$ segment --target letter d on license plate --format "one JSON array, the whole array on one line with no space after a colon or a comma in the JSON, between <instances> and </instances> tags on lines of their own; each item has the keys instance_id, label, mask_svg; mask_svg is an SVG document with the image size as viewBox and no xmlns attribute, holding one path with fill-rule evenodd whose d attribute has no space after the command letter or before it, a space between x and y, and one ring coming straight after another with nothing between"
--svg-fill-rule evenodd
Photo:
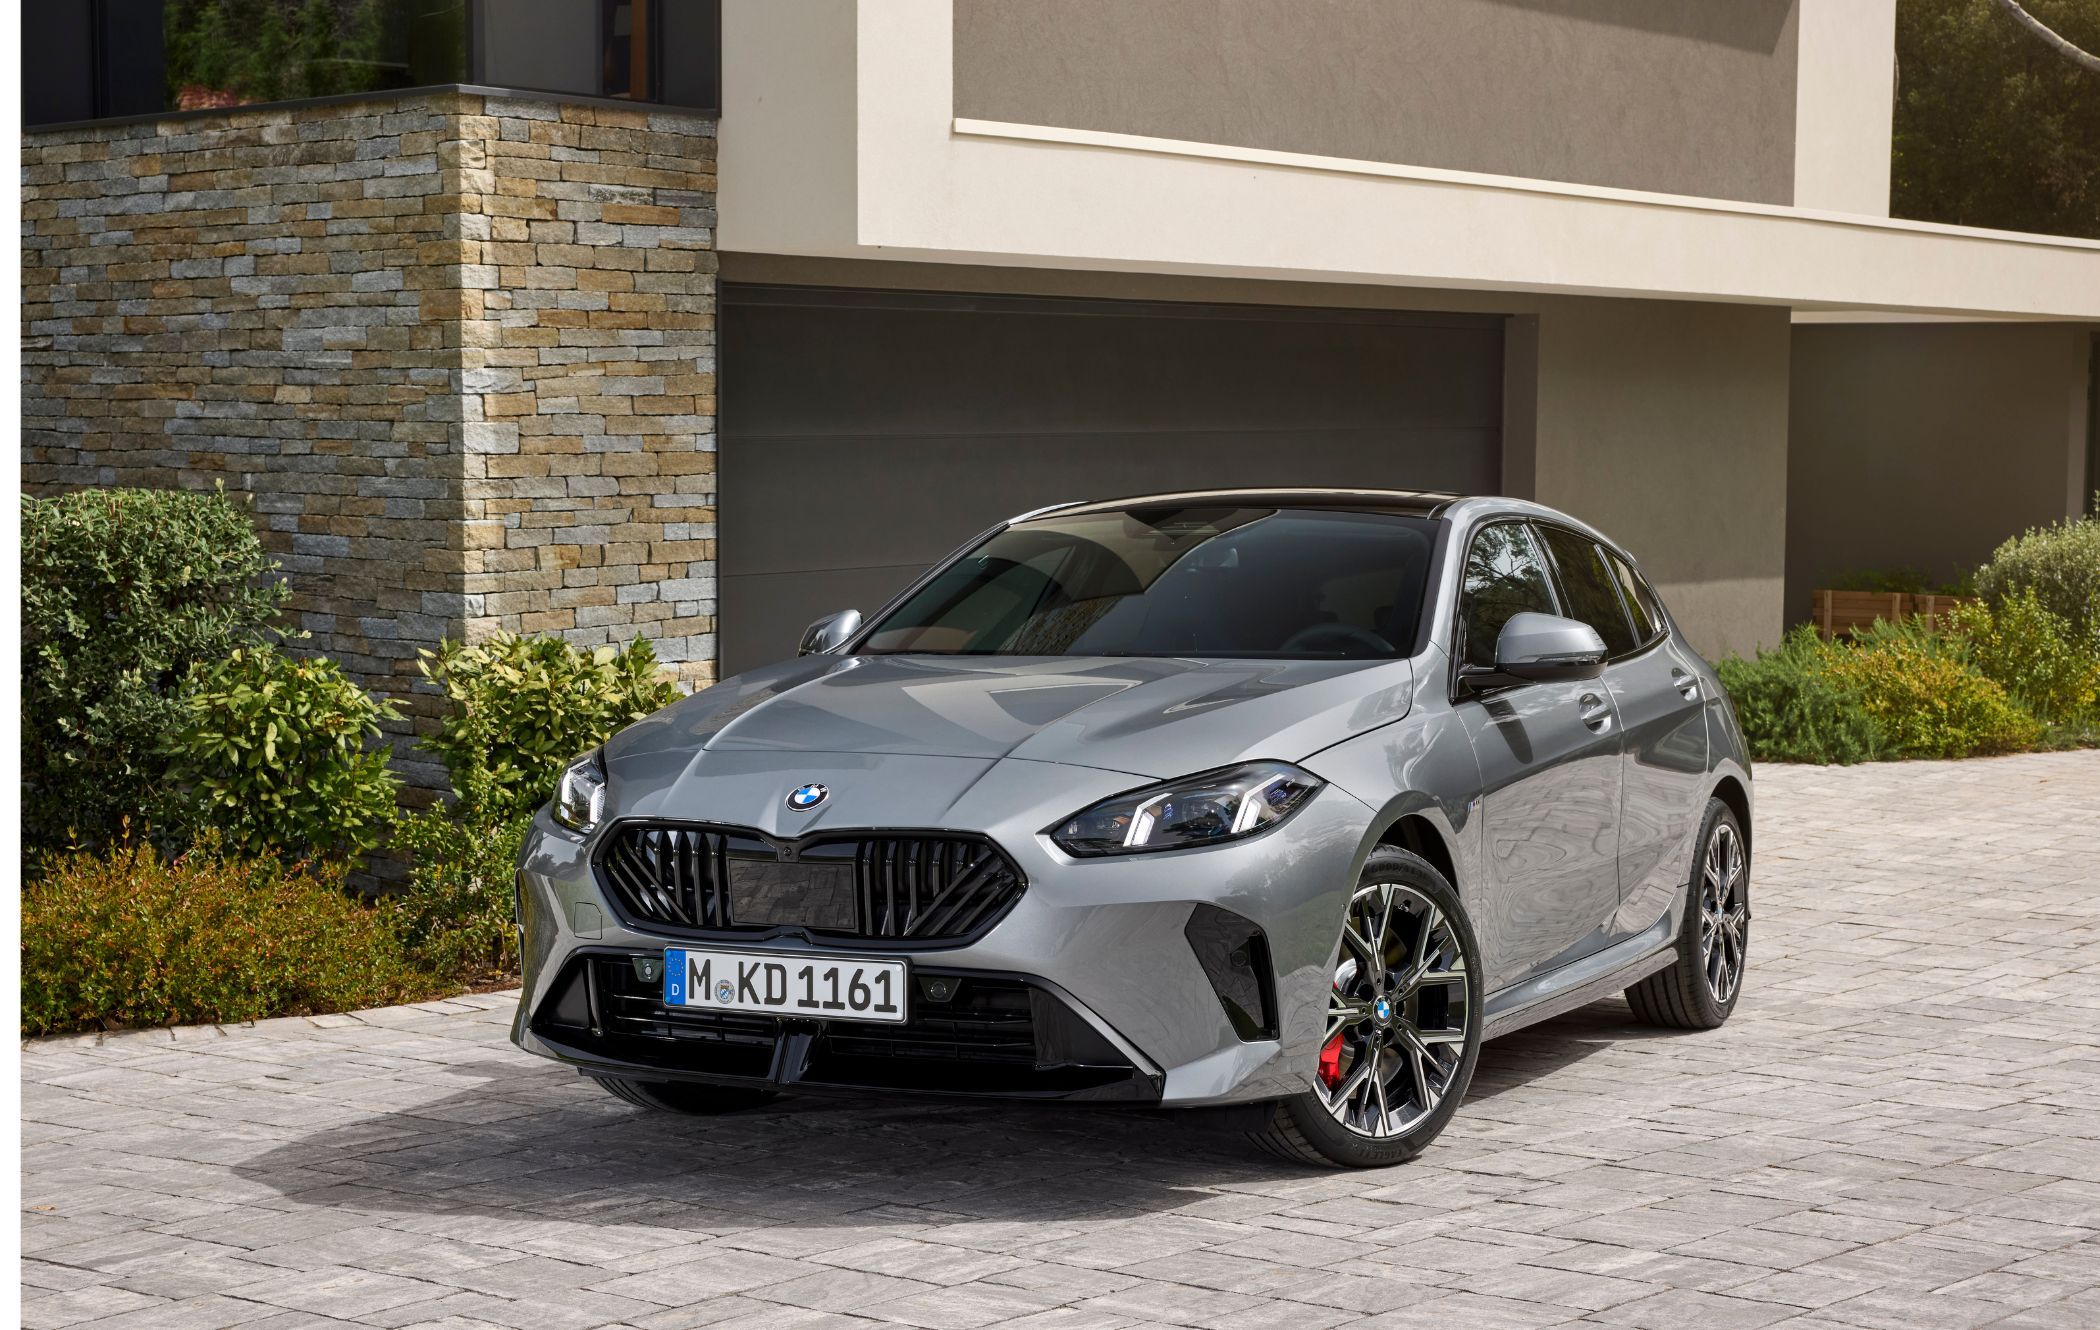
<instances>
[{"instance_id":1,"label":"letter d on license plate","mask_svg":"<svg viewBox=\"0 0 2100 1330\"><path fill-rule=\"evenodd\" d=\"M664 954L664 1005L670 1007L734 1011L835 1020L902 1022L907 1018L908 965L901 961L769 952L751 952L708 949L667 949Z\"/></svg>"}]
</instances>

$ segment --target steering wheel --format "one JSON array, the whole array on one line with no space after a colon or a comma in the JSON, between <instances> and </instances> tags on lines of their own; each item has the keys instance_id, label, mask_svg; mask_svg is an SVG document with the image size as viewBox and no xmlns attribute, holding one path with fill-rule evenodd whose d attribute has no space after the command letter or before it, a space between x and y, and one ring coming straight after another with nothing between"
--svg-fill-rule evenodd
<instances>
[{"instance_id":1,"label":"steering wheel","mask_svg":"<svg viewBox=\"0 0 2100 1330\"><path fill-rule=\"evenodd\" d=\"M1395 654L1393 646L1381 636L1367 629L1345 623L1334 622L1313 624L1294 633L1280 645L1279 651L1285 654L1311 649L1315 643L1327 640L1365 648L1375 656L1390 656Z\"/></svg>"}]
</instances>

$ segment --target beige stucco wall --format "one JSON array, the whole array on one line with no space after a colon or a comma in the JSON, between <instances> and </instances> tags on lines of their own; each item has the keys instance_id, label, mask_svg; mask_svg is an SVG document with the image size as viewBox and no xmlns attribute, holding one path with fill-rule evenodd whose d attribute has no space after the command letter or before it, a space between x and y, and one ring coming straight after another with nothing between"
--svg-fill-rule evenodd
<instances>
[{"instance_id":1,"label":"beige stucco wall","mask_svg":"<svg viewBox=\"0 0 2100 1330\"><path fill-rule=\"evenodd\" d=\"M1790 622L1808 617L1811 591L1843 573L1908 565L1950 580L1977 565L2007 536L2080 510L2086 491L2086 421L2093 324L1843 324L1797 325L1791 335L1793 384L1788 464L1786 612Z\"/></svg>"},{"instance_id":2,"label":"beige stucco wall","mask_svg":"<svg viewBox=\"0 0 2100 1330\"><path fill-rule=\"evenodd\" d=\"M1894 38L1896 0L1800 0L1793 203L1799 208L1886 217L1889 209L1892 119L1896 80Z\"/></svg>"},{"instance_id":3,"label":"beige stucco wall","mask_svg":"<svg viewBox=\"0 0 2100 1330\"><path fill-rule=\"evenodd\" d=\"M1689 5L1676 0L1331 0L1309 7L1301 0L954 0L955 115L1771 203L1789 203L1794 183L1796 0L1743 0Z\"/></svg>"},{"instance_id":4,"label":"beige stucco wall","mask_svg":"<svg viewBox=\"0 0 2100 1330\"><path fill-rule=\"evenodd\" d=\"M1696 648L1711 657L1771 643L1780 635L1787 509L1789 316L1785 310L1735 305L1561 299L1542 306L1537 331L1535 498L1581 517L1624 543L1640 559Z\"/></svg>"}]
</instances>

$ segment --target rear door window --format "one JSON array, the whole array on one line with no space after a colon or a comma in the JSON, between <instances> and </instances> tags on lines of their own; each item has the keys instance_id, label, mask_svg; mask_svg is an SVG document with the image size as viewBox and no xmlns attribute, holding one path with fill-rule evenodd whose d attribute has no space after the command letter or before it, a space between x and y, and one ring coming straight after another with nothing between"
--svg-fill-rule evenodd
<instances>
[{"instance_id":1,"label":"rear door window","mask_svg":"<svg viewBox=\"0 0 2100 1330\"><path fill-rule=\"evenodd\" d=\"M1627 655L1636 648L1640 640L1617 591L1614 571L1606 564L1603 551L1594 541L1563 528L1543 525L1540 533L1554 560L1566 602L1566 614L1595 628L1612 658Z\"/></svg>"}]
</instances>

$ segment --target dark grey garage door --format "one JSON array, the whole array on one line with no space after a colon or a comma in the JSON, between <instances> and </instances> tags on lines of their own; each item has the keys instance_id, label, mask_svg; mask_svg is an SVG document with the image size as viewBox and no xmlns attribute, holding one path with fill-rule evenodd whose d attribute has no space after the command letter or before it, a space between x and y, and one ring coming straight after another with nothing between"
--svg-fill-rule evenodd
<instances>
[{"instance_id":1,"label":"dark grey garage door","mask_svg":"<svg viewBox=\"0 0 2100 1330\"><path fill-rule=\"evenodd\" d=\"M718 533L721 665L726 674L789 655L807 622L837 608L875 609L929 562L1001 518L1056 502L1206 486L1331 485L1493 492L1499 483L1502 320L1493 317L991 296L960 296L728 284L721 293L721 396Z\"/></svg>"}]
</instances>

